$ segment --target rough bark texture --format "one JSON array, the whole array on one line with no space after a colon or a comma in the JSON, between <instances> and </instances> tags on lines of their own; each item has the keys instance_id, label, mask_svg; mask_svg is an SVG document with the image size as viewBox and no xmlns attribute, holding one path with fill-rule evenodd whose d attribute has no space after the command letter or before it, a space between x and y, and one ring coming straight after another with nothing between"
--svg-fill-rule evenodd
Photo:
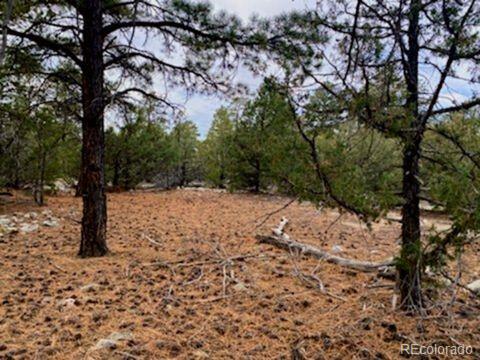
<instances>
[{"instance_id":1,"label":"rough bark texture","mask_svg":"<svg viewBox=\"0 0 480 360\"><path fill-rule=\"evenodd\" d=\"M403 156L403 194L404 204L402 210L402 246L401 255L398 265L398 285L401 295L402 307L409 310L422 308L421 275L422 271L421 256L421 238L419 198L420 194L419 169L420 151L424 128L418 106L419 101L418 80L419 47L418 43L419 31L419 19L420 1L412 0L410 6L408 37L409 46L407 53L407 60L408 64L406 74L407 89L408 93L406 105L407 115L409 119L404 141Z\"/></svg>"},{"instance_id":2,"label":"rough bark texture","mask_svg":"<svg viewBox=\"0 0 480 360\"><path fill-rule=\"evenodd\" d=\"M104 185L104 134L103 103L103 61L102 12L100 0L85 0L83 4L83 16L84 22L82 47L84 59L82 95L83 117L82 128L83 132L82 169L81 169L83 208L81 243L79 254L82 257L104 256L108 251L106 243L106 223L107 219L106 208L106 199Z\"/></svg>"}]
</instances>

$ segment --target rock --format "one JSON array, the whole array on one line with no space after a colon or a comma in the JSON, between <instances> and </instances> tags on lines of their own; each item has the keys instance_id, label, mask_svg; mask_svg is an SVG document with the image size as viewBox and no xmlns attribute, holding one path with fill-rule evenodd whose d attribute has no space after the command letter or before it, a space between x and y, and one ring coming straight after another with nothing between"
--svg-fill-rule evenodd
<instances>
[{"instance_id":1,"label":"rock","mask_svg":"<svg viewBox=\"0 0 480 360\"><path fill-rule=\"evenodd\" d=\"M20 232L25 233L31 233L37 231L39 227L38 224L32 224L22 223L24 224L20 224Z\"/></svg>"},{"instance_id":2,"label":"rock","mask_svg":"<svg viewBox=\"0 0 480 360\"><path fill-rule=\"evenodd\" d=\"M136 189L144 190L148 189L152 189L156 188L156 184L155 183L141 182L136 187Z\"/></svg>"},{"instance_id":3,"label":"rock","mask_svg":"<svg viewBox=\"0 0 480 360\"><path fill-rule=\"evenodd\" d=\"M18 232L18 228L15 225L14 217L10 217L3 215L4 216L0 216L0 237L11 233L15 233Z\"/></svg>"},{"instance_id":4,"label":"rock","mask_svg":"<svg viewBox=\"0 0 480 360\"><path fill-rule=\"evenodd\" d=\"M118 346L117 345L116 341L108 339L100 339L96 344L96 345L91 348L91 350L110 349L114 349Z\"/></svg>"},{"instance_id":5,"label":"rock","mask_svg":"<svg viewBox=\"0 0 480 360\"><path fill-rule=\"evenodd\" d=\"M125 340L133 340L133 335L129 332L115 332L110 334L107 338L103 339L101 339L90 349L91 351L103 349L115 349L117 346L118 341Z\"/></svg>"},{"instance_id":6,"label":"rock","mask_svg":"<svg viewBox=\"0 0 480 360\"><path fill-rule=\"evenodd\" d=\"M57 302L57 306L63 308L63 307L67 308L71 308L71 307L75 306L75 299L71 298L67 298L67 299L60 300Z\"/></svg>"},{"instance_id":7,"label":"rock","mask_svg":"<svg viewBox=\"0 0 480 360\"><path fill-rule=\"evenodd\" d=\"M91 283L81 287L80 290L86 292L93 292L101 287L100 286L100 285L95 283Z\"/></svg>"},{"instance_id":8,"label":"rock","mask_svg":"<svg viewBox=\"0 0 480 360\"><path fill-rule=\"evenodd\" d=\"M48 219L42 222L42 225L48 227L57 227L59 225L57 220L53 218L52 219Z\"/></svg>"},{"instance_id":9,"label":"rock","mask_svg":"<svg viewBox=\"0 0 480 360\"><path fill-rule=\"evenodd\" d=\"M198 350L193 353L194 358L199 359L209 359L210 357L207 353L201 350Z\"/></svg>"},{"instance_id":10,"label":"rock","mask_svg":"<svg viewBox=\"0 0 480 360\"><path fill-rule=\"evenodd\" d=\"M114 341L129 340L133 340L133 336L131 332L115 332L111 334L110 334L107 339Z\"/></svg>"},{"instance_id":11,"label":"rock","mask_svg":"<svg viewBox=\"0 0 480 360\"><path fill-rule=\"evenodd\" d=\"M0 226L11 226L12 222L12 221L9 217L5 216L0 216Z\"/></svg>"},{"instance_id":12,"label":"rock","mask_svg":"<svg viewBox=\"0 0 480 360\"><path fill-rule=\"evenodd\" d=\"M336 245L332 246L331 252L334 253L339 253L343 252L343 248L339 245Z\"/></svg>"},{"instance_id":13,"label":"rock","mask_svg":"<svg viewBox=\"0 0 480 360\"><path fill-rule=\"evenodd\" d=\"M248 289L246 285L240 282L238 283L237 284L233 286L233 288L235 291L240 292L247 291Z\"/></svg>"},{"instance_id":14,"label":"rock","mask_svg":"<svg viewBox=\"0 0 480 360\"><path fill-rule=\"evenodd\" d=\"M58 179L54 181L53 185L56 191L63 192L69 192L70 189L70 185L63 179Z\"/></svg>"},{"instance_id":15,"label":"rock","mask_svg":"<svg viewBox=\"0 0 480 360\"><path fill-rule=\"evenodd\" d=\"M36 219L38 216L39 215L35 212L30 212L26 213L22 216L26 219Z\"/></svg>"},{"instance_id":16,"label":"rock","mask_svg":"<svg viewBox=\"0 0 480 360\"><path fill-rule=\"evenodd\" d=\"M478 280L476 280L471 283L467 285L467 288L471 290L476 293L479 293L480 295L480 279Z\"/></svg>"}]
</instances>

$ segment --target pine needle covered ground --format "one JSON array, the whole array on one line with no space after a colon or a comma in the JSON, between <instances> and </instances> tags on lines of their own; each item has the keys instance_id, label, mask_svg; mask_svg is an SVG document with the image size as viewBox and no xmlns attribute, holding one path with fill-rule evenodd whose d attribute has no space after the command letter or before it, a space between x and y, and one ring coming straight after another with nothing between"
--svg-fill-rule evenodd
<instances>
[{"instance_id":1,"label":"pine needle covered ground","mask_svg":"<svg viewBox=\"0 0 480 360\"><path fill-rule=\"evenodd\" d=\"M25 213L36 212L37 230L0 236L0 358L35 359L231 359L398 359L401 343L452 345L461 344L476 346L478 355L480 340L479 301L466 291L457 287L455 299L451 288L428 290L436 304L424 317L409 317L392 308L393 281L379 278L373 273L357 272L258 243L255 235L268 235L283 215L290 220L286 229L291 237L350 258L366 260L382 260L398 251L399 226L396 222L374 224L371 232L354 217L331 210L318 211L310 205L294 203L281 212L273 214L260 226L266 215L282 207L289 199L278 197L228 193L206 190L176 190L164 192L141 192L109 194L108 243L112 253L105 258L82 259L76 257L79 243L81 208L80 200L69 197L51 197L45 209L19 202L1 206L0 213L25 219ZM480 277L478 244L465 255L461 283L466 284ZM424 218L424 226L445 226L446 221L438 218ZM46 216L55 221L51 226L42 226ZM325 291L319 291L319 280L325 287Z\"/></svg>"}]
</instances>

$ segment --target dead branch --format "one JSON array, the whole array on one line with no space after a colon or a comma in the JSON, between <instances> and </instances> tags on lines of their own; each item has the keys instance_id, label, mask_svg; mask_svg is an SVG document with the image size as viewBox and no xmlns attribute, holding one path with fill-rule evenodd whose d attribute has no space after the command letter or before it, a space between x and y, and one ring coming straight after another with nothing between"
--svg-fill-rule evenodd
<instances>
[{"instance_id":1,"label":"dead branch","mask_svg":"<svg viewBox=\"0 0 480 360\"><path fill-rule=\"evenodd\" d=\"M255 226L255 229L257 229L267 222L272 216L282 211L288 207L294 202L298 200L298 197L291 199L285 204L281 207L258 218L257 220L264 218L259 224Z\"/></svg>"},{"instance_id":2,"label":"dead branch","mask_svg":"<svg viewBox=\"0 0 480 360\"><path fill-rule=\"evenodd\" d=\"M373 262L350 259L345 258L334 255L320 249L311 245L298 242L290 238L283 230L288 222L287 218L283 218L277 227L272 229L272 235L268 236L257 236L257 240L262 243L265 243L273 245L277 247L289 250L293 249L298 251L303 254L332 263L357 270L370 272L371 271L378 271L394 265L393 259L392 258L379 262Z\"/></svg>"}]
</instances>

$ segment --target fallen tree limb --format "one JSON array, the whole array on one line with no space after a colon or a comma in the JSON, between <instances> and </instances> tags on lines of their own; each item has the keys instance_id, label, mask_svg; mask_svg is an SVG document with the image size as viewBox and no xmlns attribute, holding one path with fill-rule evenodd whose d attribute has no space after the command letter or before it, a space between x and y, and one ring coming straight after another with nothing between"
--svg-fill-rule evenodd
<instances>
[{"instance_id":1,"label":"fallen tree limb","mask_svg":"<svg viewBox=\"0 0 480 360\"><path fill-rule=\"evenodd\" d=\"M268 236L257 236L257 240L262 243L267 243L287 250L291 249L299 251L303 254L345 267L357 270L369 272L374 271L384 271L389 267L395 265L392 258L379 262L373 262L350 259L345 258L334 255L308 244L301 243L290 238L283 230L288 222L287 218L282 218L281 222L276 228L272 229L272 235Z\"/></svg>"}]
</instances>

